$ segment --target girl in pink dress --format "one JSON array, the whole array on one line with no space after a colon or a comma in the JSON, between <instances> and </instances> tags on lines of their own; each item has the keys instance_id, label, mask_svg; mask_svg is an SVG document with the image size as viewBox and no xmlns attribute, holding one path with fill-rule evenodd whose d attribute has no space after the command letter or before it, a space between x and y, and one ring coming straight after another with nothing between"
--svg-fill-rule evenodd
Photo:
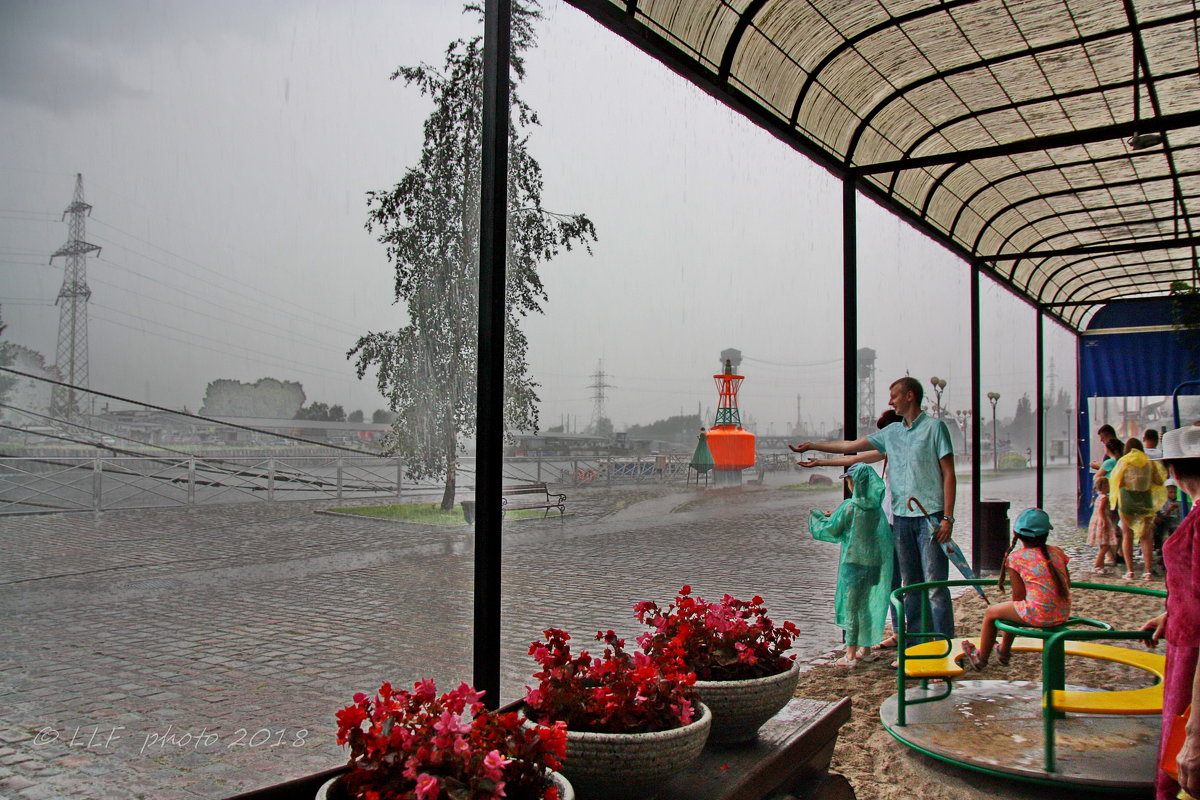
<instances>
[{"instance_id":1,"label":"girl in pink dress","mask_svg":"<svg viewBox=\"0 0 1200 800\"><path fill-rule=\"evenodd\" d=\"M1119 532L1112 519L1108 498L1109 486L1108 477L1098 476L1095 482L1095 493L1093 501L1093 509L1089 524L1087 545L1098 546L1099 550L1093 567L1089 574L1096 575L1104 575L1107 571L1106 560L1110 552L1114 554L1119 542Z\"/></svg>"},{"instance_id":2,"label":"girl in pink dress","mask_svg":"<svg viewBox=\"0 0 1200 800\"><path fill-rule=\"evenodd\" d=\"M1002 591L1006 574L1011 578L1013 601L993 605L986 609L978 648L968 640L963 641L962 650L969 663L978 671L986 665L996 640L996 621L1003 620L1041 627L1060 625L1070 617L1069 573L1067 567L1068 557L1062 549L1045 543L1052 526L1045 511L1032 507L1022 512L1014 524L1014 539L1006 558L999 585ZM1008 664L1013 635L1005 634L996 655L1001 664Z\"/></svg>"}]
</instances>

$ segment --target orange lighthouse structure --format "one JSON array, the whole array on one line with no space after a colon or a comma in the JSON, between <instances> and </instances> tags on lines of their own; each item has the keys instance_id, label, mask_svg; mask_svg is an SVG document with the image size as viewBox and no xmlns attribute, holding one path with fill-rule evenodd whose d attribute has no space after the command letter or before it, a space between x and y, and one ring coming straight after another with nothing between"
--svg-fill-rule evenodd
<instances>
[{"instance_id":1,"label":"orange lighthouse structure","mask_svg":"<svg viewBox=\"0 0 1200 800\"><path fill-rule=\"evenodd\" d=\"M755 465L755 436L741 427L737 395L745 376L733 374L732 360L726 359L724 363L724 372L713 376L718 389L719 403L714 424L707 433L707 441L714 463L714 469L717 485L739 484L741 480L741 471Z\"/></svg>"}]
</instances>

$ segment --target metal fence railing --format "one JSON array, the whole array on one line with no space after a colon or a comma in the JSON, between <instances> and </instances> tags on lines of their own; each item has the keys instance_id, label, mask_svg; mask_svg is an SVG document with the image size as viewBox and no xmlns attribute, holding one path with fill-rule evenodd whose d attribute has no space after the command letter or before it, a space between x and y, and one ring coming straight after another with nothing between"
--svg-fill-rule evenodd
<instances>
[{"instance_id":1,"label":"metal fence railing","mask_svg":"<svg viewBox=\"0 0 1200 800\"><path fill-rule=\"evenodd\" d=\"M415 484L405 487L402 465L397 459L377 458L282 457L248 458L153 456L0 458L0 514L52 511L109 510L266 501L327 499L334 500L399 496L404 492L429 488Z\"/></svg>"},{"instance_id":2,"label":"metal fence railing","mask_svg":"<svg viewBox=\"0 0 1200 800\"><path fill-rule=\"evenodd\" d=\"M297 500L343 500L398 497L440 492L438 483L409 481L398 458L323 456L223 457L168 453L163 455L121 455L0 457L0 515L57 511L97 511ZM688 478L690 458L682 453L672 455L515 458L505 459L505 483L546 483L557 486L615 485L651 482L684 482ZM458 472L458 487L464 492L473 490L474 459L464 458Z\"/></svg>"}]
</instances>

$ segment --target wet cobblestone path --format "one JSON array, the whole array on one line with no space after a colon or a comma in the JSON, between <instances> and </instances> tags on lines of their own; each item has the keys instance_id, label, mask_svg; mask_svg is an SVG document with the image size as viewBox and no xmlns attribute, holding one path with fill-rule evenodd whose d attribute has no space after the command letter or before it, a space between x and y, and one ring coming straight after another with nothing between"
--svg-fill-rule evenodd
<instances>
[{"instance_id":1,"label":"wet cobblestone path","mask_svg":"<svg viewBox=\"0 0 1200 800\"><path fill-rule=\"evenodd\" d=\"M430 676L446 687L471 678L472 556L470 528L437 528L316 514L329 503L295 503L0 518L0 798L221 798L338 765L346 758L333 741L333 715L356 691L373 691L385 679L401 685ZM792 491L778 485L796 478L779 474L765 486L717 491L658 485L571 490L566 520L521 520L505 528L503 701L518 698L533 666L525 650L546 626L564 627L580 639L610 628L630 637L639 632L631 608L638 599L668 600L685 583L702 596L762 594L775 620L795 620L804 631L796 649L802 659L826 652L841 640L831 620L838 548L810 540L805 525L810 507L832 508L841 498L838 489Z\"/></svg>"}]
</instances>

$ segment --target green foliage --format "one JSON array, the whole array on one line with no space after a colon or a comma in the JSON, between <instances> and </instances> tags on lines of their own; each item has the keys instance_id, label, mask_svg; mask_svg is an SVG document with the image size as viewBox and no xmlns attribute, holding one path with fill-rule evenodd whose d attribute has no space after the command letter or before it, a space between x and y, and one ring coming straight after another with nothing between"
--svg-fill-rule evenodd
<instances>
[{"instance_id":1,"label":"green foliage","mask_svg":"<svg viewBox=\"0 0 1200 800\"><path fill-rule=\"evenodd\" d=\"M392 189L369 192L367 229L376 235L395 271L394 297L407 308L408 323L396 331L368 332L349 351L361 379L371 367L377 370L378 387L396 415L384 444L385 453L403 457L407 474L418 480L443 477L446 487L443 506L452 502L458 455L464 438L475 433L482 114L482 36L449 44L443 66L400 67L391 77L415 86L435 106L424 124L425 139L419 160ZM520 318L540 310L546 295L536 268L564 250L596 239L594 226L585 216L557 214L542 208L542 169L527 151L528 129L538 122L533 110L520 99L515 87L524 74L523 52L535 45L533 22L542 16L537 8L515 1L512 8L513 82L509 155L504 416L507 429L537 430L537 385L527 373L527 339L518 326Z\"/></svg>"},{"instance_id":2,"label":"green foliage","mask_svg":"<svg viewBox=\"0 0 1200 800\"><path fill-rule=\"evenodd\" d=\"M1178 328L1176 335L1181 346L1188 354L1190 371L1200 370L1200 288L1183 281L1173 281L1170 287L1172 322Z\"/></svg>"},{"instance_id":3,"label":"green foliage","mask_svg":"<svg viewBox=\"0 0 1200 800\"><path fill-rule=\"evenodd\" d=\"M1029 463L1025 457L1017 453L1007 453L1000 456L998 462L998 468L1002 470L1023 470L1029 468Z\"/></svg>"},{"instance_id":4,"label":"green foliage","mask_svg":"<svg viewBox=\"0 0 1200 800\"><path fill-rule=\"evenodd\" d=\"M1029 396L1027 392L1018 400L1013 419L1007 427L1007 437L1010 441L1013 448L1019 450L1024 450L1032 447L1035 438L1036 422Z\"/></svg>"},{"instance_id":5,"label":"green foliage","mask_svg":"<svg viewBox=\"0 0 1200 800\"><path fill-rule=\"evenodd\" d=\"M263 418L292 419L305 402L305 395L301 384L293 381L280 381L266 376L252 384L228 379L219 379L209 383L199 413L203 416L259 417Z\"/></svg>"},{"instance_id":6,"label":"green foliage","mask_svg":"<svg viewBox=\"0 0 1200 800\"><path fill-rule=\"evenodd\" d=\"M346 421L352 423L362 423L364 420L364 412L361 410L354 410L348 415Z\"/></svg>"},{"instance_id":7,"label":"green foliage","mask_svg":"<svg viewBox=\"0 0 1200 800\"><path fill-rule=\"evenodd\" d=\"M680 439L696 436L703 424L699 415L674 416L642 426L635 425L628 427L626 432L628 437L633 438Z\"/></svg>"},{"instance_id":8,"label":"green foliage","mask_svg":"<svg viewBox=\"0 0 1200 800\"><path fill-rule=\"evenodd\" d=\"M372 424L389 424L395 420L396 416L395 414L385 409L376 409L372 414Z\"/></svg>"},{"instance_id":9,"label":"green foliage","mask_svg":"<svg viewBox=\"0 0 1200 800\"><path fill-rule=\"evenodd\" d=\"M7 402L8 396L16 384L17 377L7 373L0 373L0 403ZM5 367L11 367L14 361L14 357L10 349L10 343L6 342L0 342L0 366ZM0 318L0 335L1 337L8 326Z\"/></svg>"}]
</instances>

